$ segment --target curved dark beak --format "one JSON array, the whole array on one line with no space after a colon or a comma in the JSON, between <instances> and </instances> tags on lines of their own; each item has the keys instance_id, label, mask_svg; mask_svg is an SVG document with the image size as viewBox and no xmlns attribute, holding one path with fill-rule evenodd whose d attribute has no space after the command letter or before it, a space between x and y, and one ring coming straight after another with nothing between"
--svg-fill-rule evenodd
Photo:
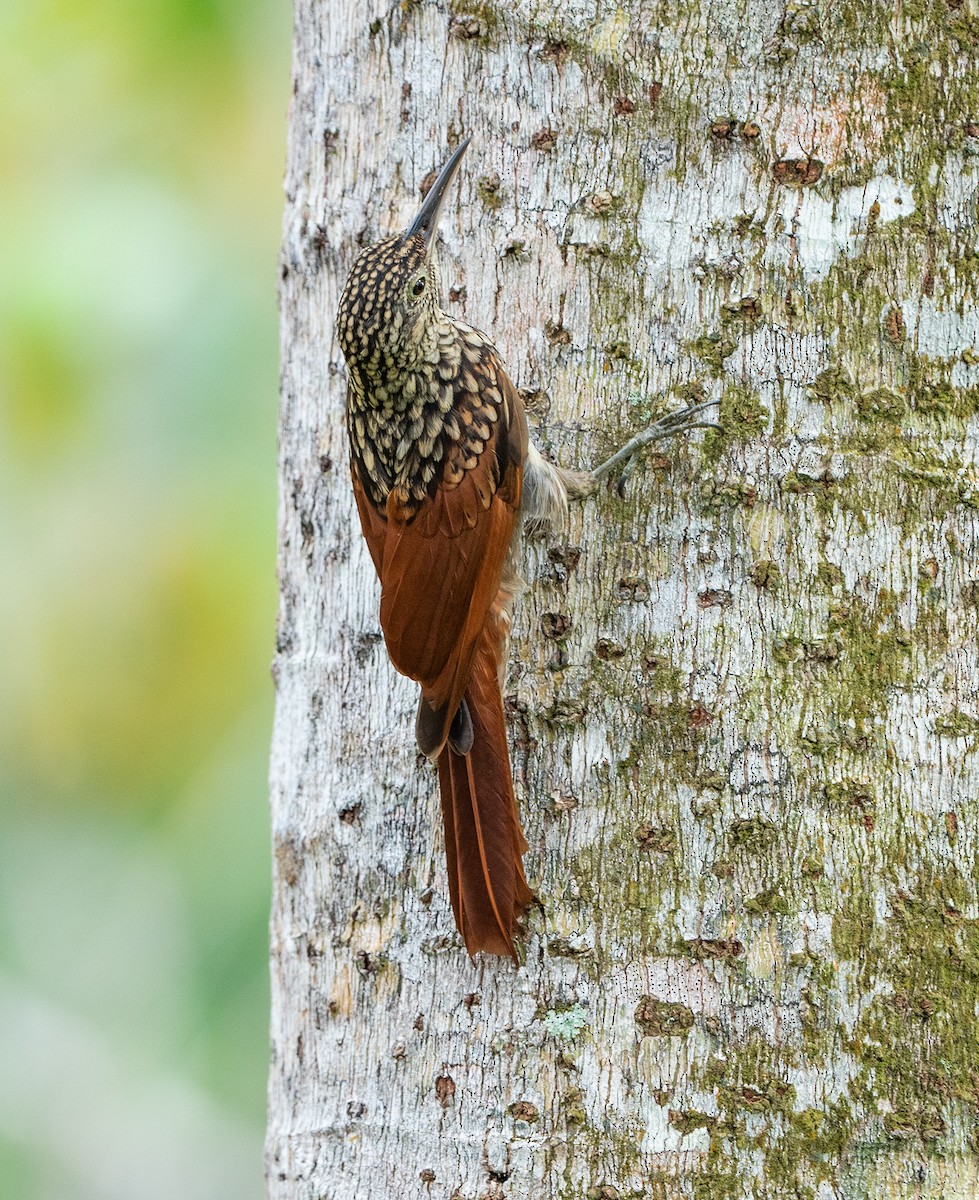
<instances>
[{"instance_id":1,"label":"curved dark beak","mask_svg":"<svg viewBox=\"0 0 979 1200\"><path fill-rule=\"evenodd\" d=\"M460 161L471 140L468 136L452 154L428 192L417 214L405 231L405 239L420 234L425 240L429 253L434 243L434 235L447 191L457 171Z\"/></svg>"}]
</instances>

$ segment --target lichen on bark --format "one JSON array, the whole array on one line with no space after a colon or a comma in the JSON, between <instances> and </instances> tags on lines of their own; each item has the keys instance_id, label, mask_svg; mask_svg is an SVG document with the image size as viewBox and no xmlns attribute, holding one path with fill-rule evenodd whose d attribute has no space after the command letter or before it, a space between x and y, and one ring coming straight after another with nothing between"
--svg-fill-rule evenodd
<instances>
[{"instance_id":1,"label":"lichen on bark","mask_svg":"<svg viewBox=\"0 0 979 1200\"><path fill-rule=\"evenodd\" d=\"M430 1193L462 1200L496 1199L973 1197L977 1186L979 946L979 647L976 636L979 546L979 329L974 231L979 201L979 27L973 1L669 4L415 3L374 10L299 2L282 273L281 604L272 780L276 857L268 1190L274 1198ZM418 767L411 742L412 690L390 672L380 643L373 583L344 481L343 376L330 328L341 281L360 243L402 226L424 177L463 132L475 137L440 249L448 306L495 337L546 450L568 465L592 462L669 405L716 398L726 429L648 455L627 486L574 508L568 529L530 538L506 697L515 773L529 840L527 871L539 896L521 966L465 959L446 903L433 778Z\"/></svg>"}]
</instances>

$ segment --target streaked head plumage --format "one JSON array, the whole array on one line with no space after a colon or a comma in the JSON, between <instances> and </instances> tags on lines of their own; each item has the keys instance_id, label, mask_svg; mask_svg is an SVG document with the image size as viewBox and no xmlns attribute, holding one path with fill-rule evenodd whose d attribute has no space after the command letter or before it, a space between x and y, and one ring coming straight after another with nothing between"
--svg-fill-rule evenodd
<instances>
[{"instance_id":1,"label":"streaked head plumage","mask_svg":"<svg viewBox=\"0 0 979 1200\"><path fill-rule=\"evenodd\" d=\"M409 237L399 235L385 239L365 249L354 264L341 297L336 320L336 332L349 367L370 373L374 369L410 367L424 341L424 328L433 318L438 307L438 286L435 266L423 236L415 234Z\"/></svg>"},{"instance_id":2,"label":"streaked head plumage","mask_svg":"<svg viewBox=\"0 0 979 1200\"><path fill-rule=\"evenodd\" d=\"M438 281L433 252L435 234L447 192L469 142L467 138L455 150L430 188L413 220L403 234L384 239L363 251L354 264L341 297L336 320L337 336L351 372L374 382L386 374L417 368L429 351L432 332L441 310L438 301Z\"/></svg>"}]
</instances>

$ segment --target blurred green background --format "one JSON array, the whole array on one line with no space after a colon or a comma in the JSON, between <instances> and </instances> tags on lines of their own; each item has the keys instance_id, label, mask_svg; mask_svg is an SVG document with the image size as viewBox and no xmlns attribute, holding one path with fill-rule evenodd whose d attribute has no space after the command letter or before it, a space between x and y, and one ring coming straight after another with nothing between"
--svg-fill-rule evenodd
<instances>
[{"instance_id":1,"label":"blurred green background","mask_svg":"<svg viewBox=\"0 0 979 1200\"><path fill-rule=\"evenodd\" d=\"M273 644L277 347L275 285L289 81L290 7L267 0L6 0L0 7L0 917L0 1196L14 1200L248 1200L263 1195L261 1161L267 1054L266 933L269 885L266 778L272 697L268 668Z\"/></svg>"}]
</instances>

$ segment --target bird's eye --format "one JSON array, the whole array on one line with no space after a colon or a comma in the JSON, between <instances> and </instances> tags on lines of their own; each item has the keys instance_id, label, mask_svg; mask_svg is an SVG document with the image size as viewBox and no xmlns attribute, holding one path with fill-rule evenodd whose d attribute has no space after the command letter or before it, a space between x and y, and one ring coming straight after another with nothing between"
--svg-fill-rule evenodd
<instances>
[{"instance_id":1,"label":"bird's eye","mask_svg":"<svg viewBox=\"0 0 979 1200\"><path fill-rule=\"evenodd\" d=\"M426 284L426 280L424 276L420 276L412 285L411 290L412 295L419 298L424 292Z\"/></svg>"}]
</instances>

